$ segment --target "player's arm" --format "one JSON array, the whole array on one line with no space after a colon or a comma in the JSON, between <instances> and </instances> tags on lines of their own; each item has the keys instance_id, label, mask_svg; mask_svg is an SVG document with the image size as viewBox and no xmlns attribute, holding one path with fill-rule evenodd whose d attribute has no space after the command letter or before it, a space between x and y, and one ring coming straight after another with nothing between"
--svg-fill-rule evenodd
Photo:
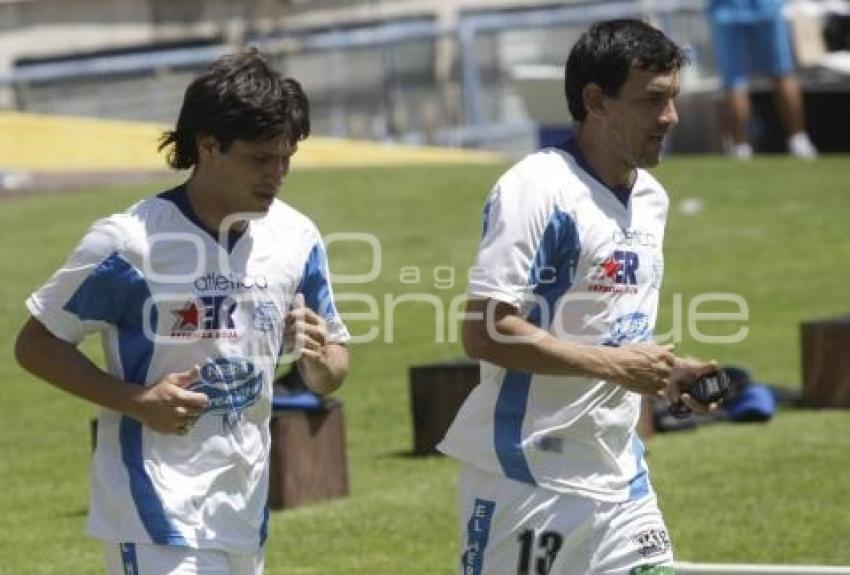
<instances>
[{"instance_id":1,"label":"player's arm","mask_svg":"<svg viewBox=\"0 0 850 575\"><path fill-rule=\"evenodd\" d=\"M304 353L296 364L302 377L309 388L319 395L327 395L337 390L342 384L348 372L349 356L347 346L339 344L328 344L318 353Z\"/></svg>"},{"instance_id":2,"label":"player's arm","mask_svg":"<svg viewBox=\"0 0 850 575\"><path fill-rule=\"evenodd\" d=\"M348 340L348 334L336 310L333 299L333 290L329 279L330 273L324 246L316 230L316 241L307 258L301 280L294 297L292 309L286 314L284 334L284 349L292 349L296 355L296 365L306 385L315 393L325 395L332 393L340 387L347 374L349 365L349 352L344 342Z\"/></svg>"},{"instance_id":3,"label":"player's arm","mask_svg":"<svg viewBox=\"0 0 850 575\"><path fill-rule=\"evenodd\" d=\"M317 394L326 395L336 391L341 385L348 371L349 363L349 355L347 346L329 341L327 326L325 320L305 304L304 296L300 293L295 296L293 308L286 317L284 337L287 346L293 348L298 358L296 365L307 386Z\"/></svg>"},{"instance_id":4,"label":"player's arm","mask_svg":"<svg viewBox=\"0 0 850 575\"><path fill-rule=\"evenodd\" d=\"M667 347L651 343L642 343L618 347L585 345L559 339L525 320L518 310L524 298L540 279L539 270L550 268L561 274L570 273L576 261L579 235L575 214L557 201L557 195L532 169L515 167L500 179L485 205L482 239L474 269L485 272L471 276L469 292L471 296L463 324L463 343L468 355L510 369L547 375L594 377L615 382L630 390L645 394L665 393L672 402L679 399L679 387L672 385L672 380L686 384L687 379L671 377L679 371L678 360Z\"/></svg>"},{"instance_id":5,"label":"player's arm","mask_svg":"<svg viewBox=\"0 0 850 575\"><path fill-rule=\"evenodd\" d=\"M585 345L559 339L530 323L520 316L518 309L506 303L482 299L471 299L468 303L462 330L462 341L467 355L510 369L546 375L595 377L615 382L633 391L644 394L666 393L677 360L668 347L650 343L644 343L615 347L596 345Z\"/></svg>"},{"instance_id":6,"label":"player's arm","mask_svg":"<svg viewBox=\"0 0 850 575\"><path fill-rule=\"evenodd\" d=\"M663 388L669 375L672 356L667 348L651 344L618 349L608 347L583 345L558 339L524 319L518 308L542 279L541 270L547 269L554 273L549 280L575 272L580 248L576 215L547 181L529 167L519 164L501 178L488 198L484 211L484 228L475 266L476 273L470 275L469 300L463 326L463 343L468 355L506 368L547 375L596 377L615 381L642 393L652 393Z\"/></svg>"},{"instance_id":7,"label":"player's arm","mask_svg":"<svg viewBox=\"0 0 850 575\"><path fill-rule=\"evenodd\" d=\"M198 379L197 368L178 374L170 374L151 387L130 384L103 371L94 364L73 344L54 335L37 319L30 317L19 333L15 347L15 357L19 364L32 374L62 390L98 405L134 418L151 428L164 433L176 433L182 430L203 412L208 400L204 394L187 391L184 387Z\"/></svg>"}]
</instances>

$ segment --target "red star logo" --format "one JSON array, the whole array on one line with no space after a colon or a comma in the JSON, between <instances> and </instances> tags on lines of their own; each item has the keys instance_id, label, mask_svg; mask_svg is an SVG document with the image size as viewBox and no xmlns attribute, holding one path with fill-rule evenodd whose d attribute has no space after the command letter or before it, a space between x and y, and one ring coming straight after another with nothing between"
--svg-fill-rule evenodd
<instances>
[{"instance_id":1,"label":"red star logo","mask_svg":"<svg viewBox=\"0 0 850 575\"><path fill-rule=\"evenodd\" d=\"M190 301L186 303L183 309L177 310L173 310L170 312L179 318L173 329L181 330L190 327L197 330L199 323L199 311L195 302L190 300Z\"/></svg>"},{"instance_id":2,"label":"red star logo","mask_svg":"<svg viewBox=\"0 0 850 575\"><path fill-rule=\"evenodd\" d=\"M614 260L613 258L609 257L600 266L602 269L605 276L610 279L614 279L623 264Z\"/></svg>"}]
</instances>

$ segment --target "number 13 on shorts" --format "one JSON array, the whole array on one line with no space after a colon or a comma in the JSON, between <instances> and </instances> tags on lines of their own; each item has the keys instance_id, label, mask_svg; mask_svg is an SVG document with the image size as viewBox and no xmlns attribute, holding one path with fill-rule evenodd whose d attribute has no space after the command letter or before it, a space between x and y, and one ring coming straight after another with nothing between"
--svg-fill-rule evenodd
<instances>
[{"instance_id":1,"label":"number 13 on shorts","mask_svg":"<svg viewBox=\"0 0 850 575\"><path fill-rule=\"evenodd\" d=\"M462 575L542 575L661 574L672 573L672 552L669 538L658 508L654 493L650 491L638 499L622 502L605 502L570 494L559 493L485 472L466 464L461 470L458 491L462 512L460 519L461 552L458 572Z\"/></svg>"},{"instance_id":2,"label":"number 13 on shorts","mask_svg":"<svg viewBox=\"0 0 850 575\"><path fill-rule=\"evenodd\" d=\"M553 531L545 531L536 535L534 530L524 529L517 538L520 547L517 567L516 571L517 575L548 575L555 562L558 553L563 545L563 536Z\"/></svg>"}]
</instances>

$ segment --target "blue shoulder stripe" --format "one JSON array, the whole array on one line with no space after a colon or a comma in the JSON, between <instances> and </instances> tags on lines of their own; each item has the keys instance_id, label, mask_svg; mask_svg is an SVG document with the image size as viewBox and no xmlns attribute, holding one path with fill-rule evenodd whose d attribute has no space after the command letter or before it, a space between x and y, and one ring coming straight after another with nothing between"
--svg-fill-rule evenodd
<instances>
[{"instance_id":1,"label":"blue shoulder stripe","mask_svg":"<svg viewBox=\"0 0 850 575\"><path fill-rule=\"evenodd\" d=\"M327 257L320 241L315 243L305 263L301 281L296 291L304 294L306 306L314 311L325 319L336 316L337 312L331 294L330 284L327 274Z\"/></svg>"},{"instance_id":2,"label":"blue shoulder stripe","mask_svg":"<svg viewBox=\"0 0 850 575\"><path fill-rule=\"evenodd\" d=\"M155 333L158 318L156 306L150 304L145 318L146 307L151 297L151 292L143 273L116 252L102 261L83 282L63 308L83 320L102 321L113 325L119 329L119 353L125 380L144 385L155 345L146 337L145 328Z\"/></svg>"}]
</instances>

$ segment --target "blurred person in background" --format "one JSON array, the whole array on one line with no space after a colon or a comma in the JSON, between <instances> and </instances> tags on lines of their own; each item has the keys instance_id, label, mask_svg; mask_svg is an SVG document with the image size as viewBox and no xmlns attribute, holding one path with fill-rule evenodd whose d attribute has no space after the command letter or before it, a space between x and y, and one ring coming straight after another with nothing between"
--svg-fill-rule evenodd
<instances>
[{"instance_id":1,"label":"blurred person in background","mask_svg":"<svg viewBox=\"0 0 850 575\"><path fill-rule=\"evenodd\" d=\"M817 157L817 151L806 131L802 95L798 82L794 76L794 64L789 27L782 14L782 0L709 0L708 13L712 28L716 58L725 93L724 102L726 139L725 146L728 154L736 159L747 160L753 155L753 149L747 133L751 112L747 82L752 75L762 74L772 79L777 112L787 137L787 151L797 158L810 159Z\"/></svg>"},{"instance_id":2,"label":"blurred person in background","mask_svg":"<svg viewBox=\"0 0 850 575\"><path fill-rule=\"evenodd\" d=\"M66 263L25 302L32 315L17 337L16 356L23 368L61 389L100 406L87 532L102 542L108 574L113 575L260 575L263 571L267 526L272 380L280 352L297 341L297 366L309 388L322 395L339 388L348 369L347 332L335 309L321 234L308 218L276 198L299 144L310 132L308 100L297 81L281 77L255 49L221 58L188 86L175 130L165 133L160 148L168 148L171 168L192 170L184 184L141 201L124 212L96 221ZM101 334L106 360L105 371L97 367L77 347L92 332Z\"/></svg>"}]
</instances>

